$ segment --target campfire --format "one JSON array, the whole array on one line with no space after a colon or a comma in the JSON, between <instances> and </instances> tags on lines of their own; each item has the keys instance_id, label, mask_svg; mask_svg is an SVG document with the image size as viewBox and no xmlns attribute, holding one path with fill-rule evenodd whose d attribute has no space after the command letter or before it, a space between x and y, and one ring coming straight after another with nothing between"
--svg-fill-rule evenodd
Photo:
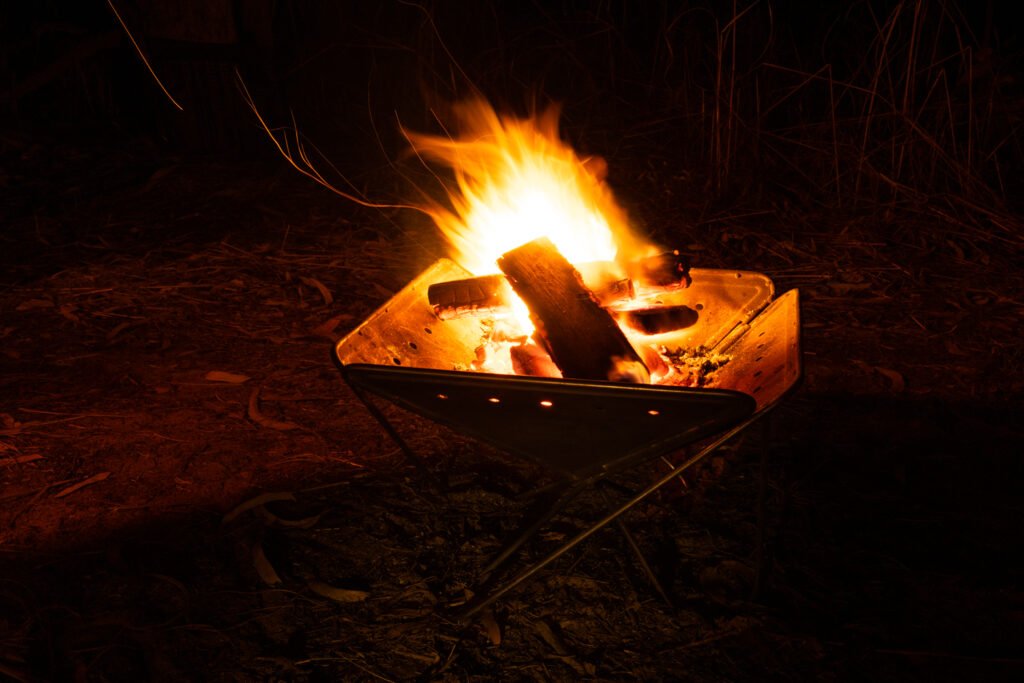
<instances>
[{"instance_id":1,"label":"campfire","mask_svg":"<svg viewBox=\"0 0 1024 683\"><path fill-rule=\"evenodd\" d=\"M596 159L581 159L558 138L554 111L532 119L503 119L479 101L459 109L460 136L455 139L408 134L417 154L450 165L455 178L447 206L432 204L427 208L450 242L455 260L439 259L335 346L335 357L349 385L413 463L424 465L369 393L510 453L539 463L556 477L549 494L537 499L531 521L495 557L483 573L493 577L552 516L585 487L610 474L707 439L708 443L643 491L501 586L480 594L463 607L465 617L478 612L694 465L760 416L794 386L800 374L798 293L794 289L774 301L771 279L753 272L690 268L680 251L663 249L637 238L605 182L606 164ZM652 573L647 577L664 594Z\"/></svg>"},{"instance_id":2,"label":"campfire","mask_svg":"<svg viewBox=\"0 0 1024 683\"><path fill-rule=\"evenodd\" d=\"M616 201L606 181L607 164L599 157L579 157L559 136L555 108L529 118L501 117L485 102L475 101L455 107L456 137L438 137L405 132L415 153L424 161L445 165L453 172L445 203L429 202L425 208L449 242L452 260L441 259L338 345L339 362L547 378L742 391L764 406L796 377L796 292L779 299L775 308L786 308L785 315L764 318L788 329L745 339L755 317L773 300L772 281L759 273L690 268L685 254L642 239Z\"/></svg>"},{"instance_id":3,"label":"campfire","mask_svg":"<svg viewBox=\"0 0 1024 683\"><path fill-rule=\"evenodd\" d=\"M473 101L455 109L459 138L408 135L418 154L451 167L456 183L448 192L450 208L434 204L427 208L453 248L455 258L477 277L433 284L428 291L428 300L440 320L470 316L479 317L487 328L470 369L504 374L649 383L685 383L690 379L675 371L666 349L660 350L645 337L692 326L699 318L699 311L683 303L666 305L660 298L690 283L687 264L678 251L664 252L637 237L606 183L607 163L597 157L582 159L558 137L556 109L525 119L498 116L485 102Z\"/></svg>"}]
</instances>

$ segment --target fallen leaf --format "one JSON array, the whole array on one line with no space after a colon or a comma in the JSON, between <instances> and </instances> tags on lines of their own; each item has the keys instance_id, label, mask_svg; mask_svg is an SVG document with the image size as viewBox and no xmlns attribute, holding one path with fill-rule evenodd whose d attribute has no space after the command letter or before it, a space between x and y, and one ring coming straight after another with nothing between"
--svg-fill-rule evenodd
<instances>
[{"instance_id":1,"label":"fallen leaf","mask_svg":"<svg viewBox=\"0 0 1024 683\"><path fill-rule=\"evenodd\" d=\"M593 677L596 672L596 668L591 662L580 662L575 657L567 655L549 655L548 658L552 659L556 659L573 668L580 677Z\"/></svg>"},{"instance_id":2,"label":"fallen leaf","mask_svg":"<svg viewBox=\"0 0 1024 683\"><path fill-rule=\"evenodd\" d=\"M483 626L489 640L495 646L500 645L502 639L500 627L494 617L492 612L489 610L481 615L480 620L482 626Z\"/></svg>"},{"instance_id":3,"label":"fallen leaf","mask_svg":"<svg viewBox=\"0 0 1024 683\"><path fill-rule=\"evenodd\" d=\"M334 331L341 322L350 320L354 317L350 314L340 314L329 319L310 330L312 334L334 340Z\"/></svg>"},{"instance_id":4,"label":"fallen leaf","mask_svg":"<svg viewBox=\"0 0 1024 683\"><path fill-rule=\"evenodd\" d=\"M548 623L543 620L536 620L532 625L535 632L559 655L564 656L568 655L568 651L562 639L556 634Z\"/></svg>"},{"instance_id":5,"label":"fallen leaf","mask_svg":"<svg viewBox=\"0 0 1024 683\"><path fill-rule=\"evenodd\" d=\"M857 291L863 291L869 289L873 286L871 283L856 283L834 282L830 282L826 285L837 294L846 294Z\"/></svg>"},{"instance_id":6,"label":"fallen leaf","mask_svg":"<svg viewBox=\"0 0 1024 683\"><path fill-rule=\"evenodd\" d=\"M360 590L345 589L332 586L326 583L318 581L310 581L308 584L310 589L314 592L333 601L341 603L352 603L364 601L370 596L369 592Z\"/></svg>"},{"instance_id":7,"label":"fallen leaf","mask_svg":"<svg viewBox=\"0 0 1024 683\"><path fill-rule=\"evenodd\" d=\"M269 511L264 507L260 507L260 513L268 523L274 526L289 528L306 529L312 528L320 520L322 513L307 517L298 519L290 519L282 518Z\"/></svg>"},{"instance_id":8,"label":"fallen leaf","mask_svg":"<svg viewBox=\"0 0 1024 683\"><path fill-rule=\"evenodd\" d=\"M316 288L319 292L324 300L325 305L330 305L333 301L333 297L331 293L325 285L316 279L308 277L300 276L300 280L305 284Z\"/></svg>"},{"instance_id":9,"label":"fallen leaf","mask_svg":"<svg viewBox=\"0 0 1024 683\"><path fill-rule=\"evenodd\" d=\"M251 379L249 376L216 370L207 372L203 379L210 381L234 384L241 384Z\"/></svg>"},{"instance_id":10,"label":"fallen leaf","mask_svg":"<svg viewBox=\"0 0 1024 683\"><path fill-rule=\"evenodd\" d=\"M20 434L22 430L22 423L17 420L7 413L0 413L0 422L3 426L3 429L0 429L0 435L13 436Z\"/></svg>"},{"instance_id":11,"label":"fallen leaf","mask_svg":"<svg viewBox=\"0 0 1024 683\"><path fill-rule=\"evenodd\" d=\"M902 374L894 370L882 367L875 366L874 369L878 372L886 377L891 383L891 388L893 392L900 393L904 391L906 387L906 383Z\"/></svg>"},{"instance_id":12,"label":"fallen leaf","mask_svg":"<svg viewBox=\"0 0 1024 683\"><path fill-rule=\"evenodd\" d=\"M854 359L853 363L868 372L876 372L887 378L890 383L890 389L895 393L900 393L904 391L906 386L905 380L902 374L895 370L878 366L872 365L866 362Z\"/></svg>"},{"instance_id":13,"label":"fallen leaf","mask_svg":"<svg viewBox=\"0 0 1024 683\"><path fill-rule=\"evenodd\" d=\"M81 323L81 319L74 313L77 310L75 306L71 304L63 304L58 309L60 314L65 318L74 323Z\"/></svg>"},{"instance_id":14,"label":"fallen leaf","mask_svg":"<svg viewBox=\"0 0 1024 683\"><path fill-rule=\"evenodd\" d=\"M92 476L85 480L72 485L55 494L53 498L61 498L71 494L80 489L95 483L101 482L109 477L111 473L107 471Z\"/></svg>"},{"instance_id":15,"label":"fallen leaf","mask_svg":"<svg viewBox=\"0 0 1024 683\"><path fill-rule=\"evenodd\" d=\"M296 500L293 494L289 492L269 492L257 496L241 503L225 515L222 520L222 525L232 521L243 513L253 508L264 505L266 503L276 501L294 501Z\"/></svg>"},{"instance_id":16,"label":"fallen leaf","mask_svg":"<svg viewBox=\"0 0 1024 683\"><path fill-rule=\"evenodd\" d=\"M18 465L36 461L44 458L43 456L38 454L32 454L30 455L26 455L11 457L7 457L0 459L0 465L10 466L11 465Z\"/></svg>"},{"instance_id":17,"label":"fallen leaf","mask_svg":"<svg viewBox=\"0 0 1024 683\"><path fill-rule=\"evenodd\" d=\"M119 334L130 327L135 323L126 321L119 324L107 333L106 338L108 342L112 342Z\"/></svg>"},{"instance_id":18,"label":"fallen leaf","mask_svg":"<svg viewBox=\"0 0 1024 683\"><path fill-rule=\"evenodd\" d=\"M53 301L45 299L29 299L19 304L16 308L17 311L22 311L35 310L54 307Z\"/></svg>"},{"instance_id":19,"label":"fallen leaf","mask_svg":"<svg viewBox=\"0 0 1024 683\"><path fill-rule=\"evenodd\" d=\"M267 558L260 543L253 545L252 557L254 566L261 580L265 585L272 586L281 584L282 580Z\"/></svg>"},{"instance_id":20,"label":"fallen leaf","mask_svg":"<svg viewBox=\"0 0 1024 683\"><path fill-rule=\"evenodd\" d=\"M278 430L285 431L299 428L298 424L288 421L280 421L266 416L260 411L259 404L259 399L260 387L255 387L250 394L248 404L248 417L254 422L266 427Z\"/></svg>"}]
</instances>

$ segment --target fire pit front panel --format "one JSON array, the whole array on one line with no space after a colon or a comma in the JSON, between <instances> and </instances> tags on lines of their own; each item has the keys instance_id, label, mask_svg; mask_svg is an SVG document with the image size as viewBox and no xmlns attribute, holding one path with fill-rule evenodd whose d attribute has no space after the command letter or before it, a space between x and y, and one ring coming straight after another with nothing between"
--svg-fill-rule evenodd
<instances>
[{"instance_id":1,"label":"fire pit front panel","mask_svg":"<svg viewBox=\"0 0 1024 683\"><path fill-rule=\"evenodd\" d=\"M439 321L427 301L427 288L434 283L469 277L469 273L449 260L441 258L337 344L334 355L348 383L508 452L538 461L571 477L593 476L645 458L659 455L722 431L777 401L800 377L798 292L792 290L772 303L773 285L765 275L744 271L695 269L691 288L657 293L656 305L686 304L702 314L696 326L646 339L667 348L706 348L729 358L705 387L659 386L532 377L470 372L477 350L487 335L486 322L476 317Z\"/></svg>"},{"instance_id":2,"label":"fire pit front panel","mask_svg":"<svg viewBox=\"0 0 1024 683\"><path fill-rule=\"evenodd\" d=\"M361 363L447 370L469 368L484 332L479 319L470 318L439 321L428 303L427 288L434 283L471 277L470 273L449 259L440 259L434 263L375 312L336 345L336 358L343 365Z\"/></svg>"},{"instance_id":3,"label":"fire pit front panel","mask_svg":"<svg viewBox=\"0 0 1024 683\"><path fill-rule=\"evenodd\" d=\"M676 331L647 337L648 342L671 347L693 348L699 346L710 349L715 347L739 326L748 323L771 302L774 292L773 282L764 275L756 272L718 269L695 269L690 270L692 284L685 289L671 290L658 294L653 301L645 300L638 301L637 307L685 305L697 311L697 320L695 324Z\"/></svg>"},{"instance_id":4,"label":"fire pit front panel","mask_svg":"<svg viewBox=\"0 0 1024 683\"><path fill-rule=\"evenodd\" d=\"M429 370L358 364L342 368L348 383L386 398L393 403L512 454L531 459L571 477L583 477L611 471L620 466L671 451L699 439L721 432L754 412L755 402L747 395L732 391L498 375L481 373Z\"/></svg>"}]
</instances>

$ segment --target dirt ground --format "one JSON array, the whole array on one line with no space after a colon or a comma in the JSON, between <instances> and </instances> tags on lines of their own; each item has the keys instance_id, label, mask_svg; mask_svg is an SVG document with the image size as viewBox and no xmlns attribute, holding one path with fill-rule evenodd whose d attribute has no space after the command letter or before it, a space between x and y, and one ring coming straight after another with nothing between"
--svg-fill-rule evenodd
<instances>
[{"instance_id":1,"label":"dirt ground","mask_svg":"<svg viewBox=\"0 0 1024 683\"><path fill-rule=\"evenodd\" d=\"M672 602L653 591L619 532L610 527L469 624L456 621L446 606L461 601L523 507L515 498L544 475L416 418L395 413L396 422L428 464L429 478L414 469L346 387L330 360L331 345L444 251L422 217L358 208L311 185L278 164L237 166L172 160L142 145L58 145L9 136L2 141L0 263L0 679L94 681L189 680L1019 680L1024 673L1024 578L1021 528L1024 271L1024 230L1016 215L969 205L955 196L830 212L794 198L741 207L706 204L666 157L613 164L612 182L657 239L692 253L696 266L753 269L770 275L779 291L801 288L805 381L768 420L719 452L683 485L668 488L625 518ZM611 490L585 496L546 530L530 553L539 556L622 494ZM618 482L637 489L663 469L654 462Z\"/></svg>"}]
</instances>

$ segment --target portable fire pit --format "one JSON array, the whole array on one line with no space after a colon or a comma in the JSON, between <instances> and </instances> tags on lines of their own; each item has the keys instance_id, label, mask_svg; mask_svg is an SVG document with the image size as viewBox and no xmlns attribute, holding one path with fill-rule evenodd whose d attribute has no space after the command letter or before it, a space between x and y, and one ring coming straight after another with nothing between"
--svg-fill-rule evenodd
<instances>
[{"instance_id":1,"label":"portable fire pit","mask_svg":"<svg viewBox=\"0 0 1024 683\"><path fill-rule=\"evenodd\" d=\"M420 461L368 395L372 394L512 454L541 464L555 475L560 485L550 487L520 534L492 562L484 574L492 574L578 491L609 474L713 437L719 437L563 546L504 585L476 598L467 613L482 608L606 525L710 453L769 409L797 382L800 372L798 291L792 290L773 301L774 286L766 276L754 272L702 269L691 269L692 286L664 293L656 299L664 308L685 304L699 313L693 324L654 337L663 348L692 349L728 361L702 380L705 386L678 386L522 376L471 371L485 331L485 320L475 316L440 320L426 295L430 285L471 277L469 273L450 260L441 258L335 345L335 359L346 381L411 459Z\"/></svg>"}]
</instances>

